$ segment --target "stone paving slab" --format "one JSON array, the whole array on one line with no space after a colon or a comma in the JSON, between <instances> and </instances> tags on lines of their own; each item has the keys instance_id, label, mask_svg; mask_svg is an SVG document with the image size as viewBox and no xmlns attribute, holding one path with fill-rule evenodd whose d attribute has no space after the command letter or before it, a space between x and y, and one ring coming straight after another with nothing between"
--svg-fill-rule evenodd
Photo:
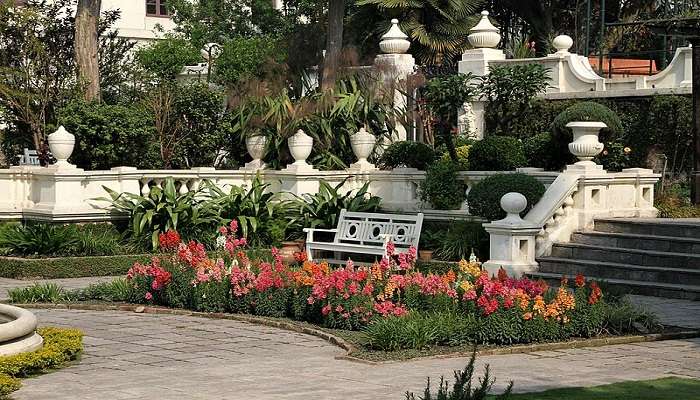
<instances>
[{"instance_id":1,"label":"stone paving slab","mask_svg":"<svg viewBox=\"0 0 700 400\"><path fill-rule=\"evenodd\" d=\"M113 311L53 310L36 309L41 325L77 327L85 332L85 353L79 363L53 373L24 380L24 386L13 398L38 400L49 399L236 399L307 400L345 398L363 400L403 399L406 390L420 392L428 375L434 382L442 375L452 379L452 370L463 368L467 358L427 359L380 365L367 365L333 358L345 352L317 337L231 320L213 320L188 316L141 314ZM516 391L536 391L565 386L588 386L627 380L650 379L674 375L700 379L700 338L590 348L547 351L527 354L480 357L479 366L489 362L497 380L496 388L503 388L510 379L514 380ZM239 338L253 339L252 342L231 340Z\"/></svg>"},{"instance_id":2,"label":"stone paving slab","mask_svg":"<svg viewBox=\"0 0 700 400\"><path fill-rule=\"evenodd\" d=\"M694 301L678 299L671 299L648 296L632 295L627 295L631 302L656 314L662 324L696 329L700 329L700 301Z\"/></svg>"}]
</instances>

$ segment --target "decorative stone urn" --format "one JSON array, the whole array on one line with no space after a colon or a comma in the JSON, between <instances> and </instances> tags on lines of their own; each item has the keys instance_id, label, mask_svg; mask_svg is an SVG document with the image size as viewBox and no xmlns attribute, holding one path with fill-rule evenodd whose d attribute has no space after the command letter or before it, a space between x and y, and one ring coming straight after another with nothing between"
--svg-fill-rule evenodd
<instances>
[{"instance_id":1,"label":"decorative stone urn","mask_svg":"<svg viewBox=\"0 0 700 400\"><path fill-rule=\"evenodd\" d=\"M574 165L586 168L596 167L596 163L591 160L603 151L604 145L598 140L600 130L608 126L603 122L585 121L575 121L567 124L566 127L571 128L573 132L573 142L569 143L568 147L570 152L580 160Z\"/></svg>"},{"instance_id":2,"label":"decorative stone urn","mask_svg":"<svg viewBox=\"0 0 700 400\"><path fill-rule=\"evenodd\" d=\"M246 139L246 149L253 159L251 162L245 164L245 169L264 169L266 166L262 159L264 157L268 139L266 136L260 135L255 135L253 136L248 136Z\"/></svg>"},{"instance_id":3,"label":"decorative stone urn","mask_svg":"<svg viewBox=\"0 0 700 400\"><path fill-rule=\"evenodd\" d=\"M376 169L376 167L366 159L370 156L374 148L376 140L375 136L366 131L364 127L361 127L359 131L352 135L350 137L351 146L354 153L358 160L357 162L350 165L351 169L367 170Z\"/></svg>"},{"instance_id":4,"label":"decorative stone urn","mask_svg":"<svg viewBox=\"0 0 700 400\"><path fill-rule=\"evenodd\" d=\"M294 135L288 138L288 146L291 154L295 161L292 165L296 167L309 167L310 165L306 161L312 150L313 146L313 138L306 134L303 130L299 129Z\"/></svg>"},{"instance_id":5,"label":"decorative stone urn","mask_svg":"<svg viewBox=\"0 0 700 400\"><path fill-rule=\"evenodd\" d=\"M499 29L492 24L488 18L489 12L487 11L481 11L482 18L477 25L470 29L470 33L468 36L469 43L476 48L495 48L501 40Z\"/></svg>"},{"instance_id":6,"label":"decorative stone urn","mask_svg":"<svg viewBox=\"0 0 700 400\"><path fill-rule=\"evenodd\" d=\"M382 52L386 54L403 54L407 52L410 47L410 42L407 40L408 36L399 28L398 23L399 23L398 19L392 19L391 22L392 26L381 38L379 45Z\"/></svg>"},{"instance_id":7,"label":"decorative stone urn","mask_svg":"<svg viewBox=\"0 0 700 400\"><path fill-rule=\"evenodd\" d=\"M48 142L52 154L57 160L54 166L58 168L75 168L75 165L68 163L68 159L71 155L73 151L75 143L75 139L74 135L66 131L63 126L59 126L59 128L53 133L48 136Z\"/></svg>"}]
</instances>

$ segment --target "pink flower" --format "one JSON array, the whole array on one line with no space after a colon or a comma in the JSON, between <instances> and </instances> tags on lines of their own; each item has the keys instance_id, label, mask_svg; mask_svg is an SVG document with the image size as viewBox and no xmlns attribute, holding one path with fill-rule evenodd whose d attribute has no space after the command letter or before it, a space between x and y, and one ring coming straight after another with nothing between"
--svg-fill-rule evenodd
<instances>
[{"instance_id":1,"label":"pink flower","mask_svg":"<svg viewBox=\"0 0 700 400\"><path fill-rule=\"evenodd\" d=\"M151 301L153 296L152 296L151 292L146 292L145 296L144 296L147 301Z\"/></svg>"}]
</instances>

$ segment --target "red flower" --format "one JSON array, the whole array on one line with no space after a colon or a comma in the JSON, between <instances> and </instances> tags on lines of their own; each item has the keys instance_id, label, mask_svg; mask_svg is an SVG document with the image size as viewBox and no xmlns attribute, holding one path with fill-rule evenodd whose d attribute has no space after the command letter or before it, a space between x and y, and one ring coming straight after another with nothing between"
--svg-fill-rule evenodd
<instances>
[{"instance_id":1,"label":"red flower","mask_svg":"<svg viewBox=\"0 0 700 400\"><path fill-rule=\"evenodd\" d=\"M160 247L164 250L174 250L180 244L181 238L177 231L172 230L168 230L167 232L159 234L159 243Z\"/></svg>"},{"instance_id":2,"label":"red flower","mask_svg":"<svg viewBox=\"0 0 700 400\"><path fill-rule=\"evenodd\" d=\"M584 286L586 282L585 277L581 274L580 273L576 276L575 281L576 288L577 287L582 287Z\"/></svg>"},{"instance_id":3,"label":"red flower","mask_svg":"<svg viewBox=\"0 0 700 400\"><path fill-rule=\"evenodd\" d=\"M500 267L497 273L497 277L498 281L503 282L507 280L508 278L507 272L501 267Z\"/></svg>"}]
</instances>

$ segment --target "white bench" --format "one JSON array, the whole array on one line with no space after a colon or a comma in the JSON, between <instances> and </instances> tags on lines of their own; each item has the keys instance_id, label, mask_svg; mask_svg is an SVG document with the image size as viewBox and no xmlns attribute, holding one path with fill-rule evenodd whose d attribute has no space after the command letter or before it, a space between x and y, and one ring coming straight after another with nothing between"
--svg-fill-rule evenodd
<instances>
[{"instance_id":1,"label":"white bench","mask_svg":"<svg viewBox=\"0 0 700 400\"><path fill-rule=\"evenodd\" d=\"M306 245L306 252L309 260L313 260L313 250L319 250L332 251L338 253L347 253L373 255L383 257L386 253L387 244L391 241L395 246L395 254L407 252L410 246L418 248L419 239L423 220L423 214L408 215L354 212L349 212L343 209L340 214L337 229L325 229L303 228L307 234ZM332 242L315 240L314 232L325 232L334 233L334 238ZM346 260L335 259L327 261L335 263L344 263Z\"/></svg>"}]
</instances>

